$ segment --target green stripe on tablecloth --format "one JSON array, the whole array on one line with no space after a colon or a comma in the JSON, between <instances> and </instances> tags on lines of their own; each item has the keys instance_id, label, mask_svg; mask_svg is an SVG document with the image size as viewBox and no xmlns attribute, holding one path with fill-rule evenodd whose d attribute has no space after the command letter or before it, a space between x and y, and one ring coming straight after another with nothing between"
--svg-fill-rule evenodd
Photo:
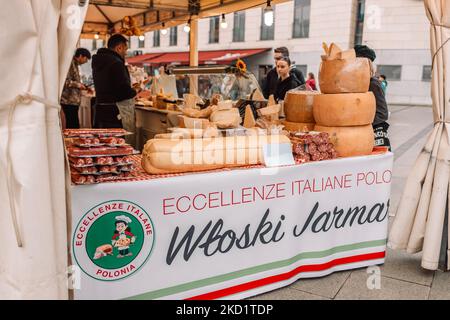
<instances>
[{"instance_id":1,"label":"green stripe on tablecloth","mask_svg":"<svg viewBox=\"0 0 450 320\"><path fill-rule=\"evenodd\" d=\"M219 283L254 274L288 266L304 259L314 259L323 258L337 253L349 251L366 248L376 247L386 245L388 239L382 239L339 246L323 251L307 252L301 253L291 258L279 261L269 263L237 271L204 279L198 280L191 282L162 289L157 290L128 298L128 299L139 300L155 299L198 288Z\"/></svg>"}]
</instances>

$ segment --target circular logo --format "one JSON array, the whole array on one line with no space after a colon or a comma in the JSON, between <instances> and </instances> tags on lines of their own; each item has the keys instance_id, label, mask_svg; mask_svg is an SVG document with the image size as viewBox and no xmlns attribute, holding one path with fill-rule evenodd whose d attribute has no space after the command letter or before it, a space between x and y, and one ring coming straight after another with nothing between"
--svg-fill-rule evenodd
<instances>
[{"instance_id":1,"label":"circular logo","mask_svg":"<svg viewBox=\"0 0 450 320\"><path fill-rule=\"evenodd\" d=\"M99 280L108 281L120 280L131 275L140 269L147 261L152 251L155 237L153 223L145 210L138 205L128 201L120 200L115 200L102 203L91 209L81 218L74 232L72 246L75 259L82 270L89 276Z\"/></svg>"}]
</instances>

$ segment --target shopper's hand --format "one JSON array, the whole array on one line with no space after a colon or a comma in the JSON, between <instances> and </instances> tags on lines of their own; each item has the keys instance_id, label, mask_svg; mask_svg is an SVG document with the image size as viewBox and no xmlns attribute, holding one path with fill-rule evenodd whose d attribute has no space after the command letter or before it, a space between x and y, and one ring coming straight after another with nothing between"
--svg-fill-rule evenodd
<instances>
[{"instance_id":1,"label":"shopper's hand","mask_svg":"<svg viewBox=\"0 0 450 320\"><path fill-rule=\"evenodd\" d=\"M79 89L82 90L87 90L88 89L85 85L81 83L79 86Z\"/></svg>"}]
</instances>

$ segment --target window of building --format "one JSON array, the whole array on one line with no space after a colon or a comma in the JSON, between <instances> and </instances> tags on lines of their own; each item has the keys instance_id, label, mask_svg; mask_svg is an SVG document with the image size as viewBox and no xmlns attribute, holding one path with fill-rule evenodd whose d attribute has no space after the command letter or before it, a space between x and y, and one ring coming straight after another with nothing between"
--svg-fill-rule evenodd
<instances>
[{"instance_id":1,"label":"window of building","mask_svg":"<svg viewBox=\"0 0 450 320\"><path fill-rule=\"evenodd\" d=\"M155 30L153 33L153 47L159 47L160 45L160 30Z\"/></svg>"},{"instance_id":2,"label":"window of building","mask_svg":"<svg viewBox=\"0 0 450 320\"><path fill-rule=\"evenodd\" d=\"M177 46L177 26L173 27L171 27L170 30L170 41L169 45L172 46Z\"/></svg>"},{"instance_id":3,"label":"window of building","mask_svg":"<svg viewBox=\"0 0 450 320\"><path fill-rule=\"evenodd\" d=\"M143 40L138 39L138 48L145 48L145 35Z\"/></svg>"},{"instance_id":4,"label":"window of building","mask_svg":"<svg viewBox=\"0 0 450 320\"><path fill-rule=\"evenodd\" d=\"M310 0L295 0L294 11L293 36L292 34L292 38L309 38L310 14L310 9L311 7Z\"/></svg>"},{"instance_id":5,"label":"window of building","mask_svg":"<svg viewBox=\"0 0 450 320\"><path fill-rule=\"evenodd\" d=\"M432 70L431 66L427 65L428 66L423 66L422 77L422 81L426 81L427 82L431 81L432 77Z\"/></svg>"},{"instance_id":6,"label":"window of building","mask_svg":"<svg viewBox=\"0 0 450 320\"><path fill-rule=\"evenodd\" d=\"M401 80L402 66L400 65L378 65L377 68L377 73L381 75L382 74L386 76L387 80L387 81L391 80L397 80L397 81Z\"/></svg>"},{"instance_id":7,"label":"window of building","mask_svg":"<svg viewBox=\"0 0 450 320\"><path fill-rule=\"evenodd\" d=\"M210 44L219 42L219 27L220 17L218 17L220 16L210 17L209 41Z\"/></svg>"},{"instance_id":8,"label":"window of building","mask_svg":"<svg viewBox=\"0 0 450 320\"><path fill-rule=\"evenodd\" d=\"M245 11L240 11L242 12L234 12L233 29L233 42L244 42L245 40Z\"/></svg>"},{"instance_id":9,"label":"window of building","mask_svg":"<svg viewBox=\"0 0 450 320\"><path fill-rule=\"evenodd\" d=\"M275 5L272 5L274 17L274 21L272 25L270 26L266 26L264 22L264 8L262 9L261 20L261 35L260 39L263 40L274 40L275 19Z\"/></svg>"},{"instance_id":10,"label":"window of building","mask_svg":"<svg viewBox=\"0 0 450 320\"><path fill-rule=\"evenodd\" d=\"M355 40L354 38L355 45L359 45L362 44L363 36L363 31L365 15L365 0L358 0L357 3L357 15L356 19L355 36Z\"/></svg>"}]
</instances>

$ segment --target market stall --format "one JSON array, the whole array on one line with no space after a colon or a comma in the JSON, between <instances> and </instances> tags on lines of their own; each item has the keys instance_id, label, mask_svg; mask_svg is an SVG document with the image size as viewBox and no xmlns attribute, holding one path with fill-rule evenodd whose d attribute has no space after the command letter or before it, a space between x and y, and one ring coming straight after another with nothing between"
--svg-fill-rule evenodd
<instances>
[{"instance_id":1,"label":"market stall","mask_svg":"<svg viewBox=\"0 0 450 320\"><path fill-rule=\"evenodd\" d=\"M258 167L193 174L150 175L141 170L134 180L127 182L72 187L73 205L71 244L73 258L81 269L80 289L74 291L75 299L195 299L244 298L287 285L300 278L321 277L337 271L357 268L384 263L385 256L393 156L391 152L360 157L275 168ZM116 247L110 255L106 249L114 235L117 216L129 217L128 225L136 239L129 247L130 256L119 258ZM138 166L141 158L134 156Z\"/></svg>"},{"instance_id":2,"label":"market stall","mask_svg":"<svg viewBox=\"0 0 450 320\"><path fill-rule=\"evenodd\" d=\"M57 21L69 21L69 8L77 8L77 22L82 21L87 8L75 1L63 1L57 9L48 0L41 5L11 4L8 10L21 12L42 22L51 18L55 23L41 25L29 19L31 24L17 31L17 38L28 40L16 57L24 62L32 46L35 57L6 87L11 89L0 109L6 115L0 128L9 138L0 145L6 152L0 160L7 178L0 181L0 193L8 195L2 205L4 224L14 231L3 235L5 243L18 243L3 250L6 260L2 293L19 298L67 298L66 281L68 271L75 298L188 298L199 299L247 297L288 284L302 277L319 277L337 271L384 263L392 163L392 153L375 149L371 125L375 112L375 101L368 91L369 65L356 57L354 51L342 51L333 45L325 49L321 81L322 93L300 91L287 93L284 105L272 100L256 103L255 92L237 102L227 98L222 91L205 101L195 94L187 94L182 101L173 101L168 93L160 92L151 97L153 107L176 105L181 102L181 115L178 126L147 140L141 156L127 142L128 132L122 129L64 130L64 145L60 135L57 104L58 90L48 80L62 85L80 29ZM217 10L237 8L237 1L226 1L225 6L208 8L203 14L215 14ZM64 164L67 178L71 177L72 186L64 186ZM40 51L51 47L51 60ZM107 1L104 6L117 5L122 1ZM245 1L259 6L265 1ZM46 243L50 249L43 252L41 243ZM196 64L196 55L191 55L191 64ZM54 66L59 53L59 68ZM64 210L66 192L68 208Z\"/></svg>"}]
</instances>

